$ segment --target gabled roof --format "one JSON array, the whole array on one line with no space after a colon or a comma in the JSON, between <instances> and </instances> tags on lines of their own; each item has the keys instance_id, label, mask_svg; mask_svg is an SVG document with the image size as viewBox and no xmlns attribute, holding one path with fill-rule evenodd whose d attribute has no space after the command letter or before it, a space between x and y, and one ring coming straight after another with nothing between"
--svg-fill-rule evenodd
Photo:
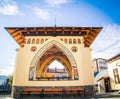
<instances>
[{"instance_id":1,"label":"gabled roof","mask_svg":"<svg viewBox=\"0 0 120 99\"><path fill-rule=\"evenodd\" d=\"M5 27L5 28L7 31L14 39L22 48L24 45L25 36L83 36L84 38L84 43L86 47L90 47L90 46L100 31L101 31L102 27Z\"/></svg>"},{"instance_id":2,"label":"gabled roof","mask_svg":"<svg viewBox=\"0 0 120 99\"><path fill-rule=\"evenodd\" d=\"M108 58L108 62L110 62L120 59L120 53L116 55L109 59Z\"/></svg>"}]
</instances>

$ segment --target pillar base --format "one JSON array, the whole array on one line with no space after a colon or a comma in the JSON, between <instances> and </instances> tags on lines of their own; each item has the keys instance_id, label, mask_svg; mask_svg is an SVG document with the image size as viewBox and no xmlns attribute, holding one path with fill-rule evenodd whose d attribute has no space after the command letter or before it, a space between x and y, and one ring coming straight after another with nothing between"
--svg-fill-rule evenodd
<instances>
[{"instance_id":1,"label":"pillar base","mask_svg":"<svg viewBox=\"0 0 120 99\"><path fill-rule=\"evenodd\" d=\"M71 87L73 87L71 88L76 87L74 88L79 87L86 89L84 91L84 95L81 96L86 97L95 97L95 89L93 88L96 88L92 85L88 85L86 86L60 86L62 87L58 86L59 87L65 89L66 88ZM42 88L43 89L47 87L41 87L37 86L39 87L35 86L13 86L12 89L12 93L11 94L13 95L10 95L14 98L16 98L16 99L21 97L21 93L24 88ZM76 95L79 97L82 97L78 95ZM46 86L49 87L50 89L50 86ZM64 96L62 95L61 95L62 97ZM65 95L64 97L66 97ZM32 95L33 95L33 94L32 93ZM35 95L34 94L34 96L35 96Z\"/></svg>"}]
</instances>

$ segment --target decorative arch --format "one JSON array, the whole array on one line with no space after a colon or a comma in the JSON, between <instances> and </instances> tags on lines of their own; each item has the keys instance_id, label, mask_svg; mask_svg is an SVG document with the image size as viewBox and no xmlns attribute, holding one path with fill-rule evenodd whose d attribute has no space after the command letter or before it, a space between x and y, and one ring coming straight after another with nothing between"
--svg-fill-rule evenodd
<instances>
[{"instance_id":1,"label":"decorative arch","mask_svg":"<svg viewBox=\"0 0 120 99\"><path fill-rule=\"evenodd\" d=\"M35 67L36 67L38 62L40 58L48 49L54 45L55 45L61 49L61 51L62 49L64 53L67 57L72 67L76 68L76 66L77 66L74 58L72 54L64 45L57 41L53 40L54 41L49 42L41 48L40 48L38 52L37 52L32 60L31 65L30 63L30 68L29 79L33 79L33 78L35 74L34 73Z\"/></svg>"},{"instance_id":2,"label":"decorative arch","mask_svg":"<svg viewBox=\"0 0 120 99\"><path fill-rule=\"evenodd\" d=\"M56 59L53 59L56 57L52 56L48 58L42 63L40 70L38 71L36 76L38 77L43 76L44 72L45 72L45 68L49 67L48 66L47 64L48 62L52 63L52 61L56 60L62 60L63 63L65 63L65 67L66 67L70 78L72 78L72 68L69 63L69 61L64 59L63 57L59 56L58 55ZM60 62L61 61L59 61L59 62Z\"/></svg>"}]
</instances>

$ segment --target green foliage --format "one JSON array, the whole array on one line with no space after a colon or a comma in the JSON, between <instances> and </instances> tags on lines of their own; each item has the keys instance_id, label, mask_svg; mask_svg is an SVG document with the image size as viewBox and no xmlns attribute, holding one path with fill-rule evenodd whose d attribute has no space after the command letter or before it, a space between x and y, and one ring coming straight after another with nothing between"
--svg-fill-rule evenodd
<instances>
[{"instance_id":1,"label":"green foliage","mask_svg":"<svg viewBox=\"0 0 120 99\"><path fill-rule=\"evenodd\" d=\"M13 74L9 75L8 80L9 78L9 85L12 86L13 80Z\"/></svg>"}]
</instances>

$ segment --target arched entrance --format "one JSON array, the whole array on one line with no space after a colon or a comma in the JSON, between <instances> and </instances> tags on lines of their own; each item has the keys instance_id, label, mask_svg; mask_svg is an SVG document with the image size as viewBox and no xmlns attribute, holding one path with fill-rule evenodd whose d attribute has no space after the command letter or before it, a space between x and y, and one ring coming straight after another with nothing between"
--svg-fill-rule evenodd
<instances>
[{"instance_id":1,"label":"arched entrance","mask_svg":"<svg viewBox=\"0 0 120 99\"><path fill-rule=\"evenodd\" d=\"M62 44L57 41L54 40L48 43L39 50L34 57L32 61L30 66L29 79L32 80L37 79L35 78L41 79L39 78L44 78L45 76L46 70L49 65L55 60L59 61L62 65L63 64L68 74L68 78L70 79L74 79L77 80L78 78L78 73L76 63L74 58L70 51Z\"/></svg>"},{"instance_id":2,"label":"arched entrance","mask_svg":"<svg viewBox=\"0 0 120 99\"><path fill-rule=\"evenodd\" d=\"M71 77L72 79L72 68L70 63L67 57L64 53L64 52L59 49L56 45L54 45L44 53L40 58L40 63L39 61L40 65L36 65L39 66L35 68L39 68L37 70L37 78L44 77L45 77L46 68L50 65L48 64L50 64L55 60L59 61L62 65L63 64L68 73L70 79Z\"/></svg>"}]
</instances>

